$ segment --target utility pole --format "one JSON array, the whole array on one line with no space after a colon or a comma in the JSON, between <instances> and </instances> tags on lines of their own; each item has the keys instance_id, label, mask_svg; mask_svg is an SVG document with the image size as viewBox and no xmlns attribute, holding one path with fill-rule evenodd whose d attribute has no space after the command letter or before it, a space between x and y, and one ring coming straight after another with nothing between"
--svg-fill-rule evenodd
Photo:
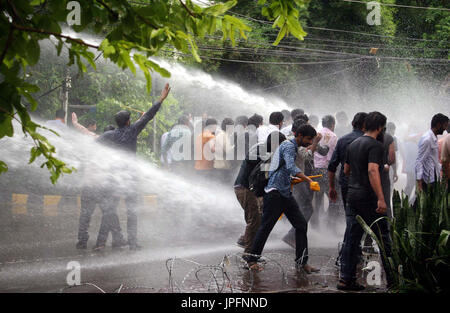
<instances>
[{"instance_id":1,"label":"utility pole","mask_svg":"<svg viewBox=\"0 0 450 313\"><path fill-rule=\"evenodd\" d=\"M66 112L65 117L65 122L67 126L67 124L69 112L68 113L69 105L69 99L68 101L69 94L69 90L71 87L71 76L70 78L68 67L65 67L64 74L64 83L62 87L62 96L61 94L62 102L62 109Z\"/></svg>"}]
</instances>

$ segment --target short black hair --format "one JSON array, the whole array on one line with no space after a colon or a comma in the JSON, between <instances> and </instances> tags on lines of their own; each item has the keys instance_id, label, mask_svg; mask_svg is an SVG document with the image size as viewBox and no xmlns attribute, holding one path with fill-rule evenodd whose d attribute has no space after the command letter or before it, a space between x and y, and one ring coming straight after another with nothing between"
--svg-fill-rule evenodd
<instances>
[{"instance_id":1,"label":"short black hair","mask_svg":"<svg viewBox=\"0 0 450 313\"><path fill-rule=\"evenodd\" d=\"M286 140L286 136L282 133L278 131L272 131L267 138L266 143L267 152L271 152L275 150L282 142ZM277 136L278 138L278 143L276 140ZM274 138L274 142L272 142L272 138Z\"/></svg>"},{"instance_id":2,"label":"short black hair","mask_svg":"<svg viewBox=\"0 0 450 313\"><path fill-rule=\"evenodd\" d=\"M209 126L210 125L216 125L218 124L216 119L212 118L208 118L205 123L205 127Z\"/></svg>"},{"instance_id":3,"label":"short black hair","mask_svg":"<svg viewBox=\"0 0 450 313\"><path fill-rule=\"evenodd\" d=\"M229 118L224 118L224 119L221 124L221 129L224 131L226 131L226 126L229 125L234 125L234 123L233 119Z\"/></svg>"},{"instance_id":4,"label":"short black hair","mask_svg":"<svg viewBox=\"0 0 450 313\"><path fill-rule=\"evenodd\" d=\"M282 123L284 118L283 113L278 111L276 112L272 112L270 115L269 119L269 123L273 125L278 125Z\"/></svg>"},{"instance_id":5,"label":"short black hair","mask_svg":"<svg viewBox=\"0 0 450 313\"><path fill-rule=\"evenodd\" d=\"M340 111L336 113L336 118L338 121L344 119L348 119L347 115L344 111Z\"/></svg>"},{"instance_id":6,"label":"short black hair","mask_svg":"<svg viewBox=\"0 0 450 313\"><path fill-rule=\"evenodd\" d=\"M366 131L375 131L386 126L386 122L387 120L386 116L381 113L377 111L373 111L375 112L370 112L365 119L365 121L364 126Z\"/></svg>"},{"instance_id":7,"label":"short black hair","mask_svg":"<svg viewBox=\"0 0 450 313\"><path fill-rule=\"evenodd\" d=\"M295 119L298 115L302 115L304 114L304 110L302 109L295 109L291 111L291 116L292 120L296 120Z\"/></svg>"},{"instance_id":8,"label":"short black hair","mask_svg":"<svg viewBox=\"0 0 450 313\"><path fill-rule=\"evenodd\" d=\"M183 115L179 117L177 123L179 125L184 125L188 123L189 122L189 118L185 115Z\"/></svg>"},{"instance_id":9,"label":"short black hair","mask_svg":"<svg viewBox=\"0 0 450 313\"><path fill-rule=\"evenodd\" d=\"M248 125L252 125L256 127L254 128L258 128L263 122L263 118L262 116L255 113L255 114L251 116L248 120Z\"/></svg>"},{"instance_id":10,"label":"short black hair","mask_svg":"<svg viewBox=\"0 0 450 313\"><path fill-rule=\"evenodd\" d=\"M368 114L364 112L359 112L355 114L351 124L352 124L353 128L356 129L361 130L363 129L365 120Z\"/></svg>"},{"instance_id":11,"label":"short black hair","mask_svg":"<svg viewBox=\"0 0 450 313\"><path fill-rule=\"evenodd\" d=\"M249 118L247 116L243 115L242 116L238 116L235 121L235 125L241 125L245 127L247 127L247 126L249 122Z\"/></svg>"},{"instance_id":12,"label":"short black hair","mask_svg":"<svg viewBox=\"0 0 450 313\"><path fill-rule=\"evenodd\" d=\"M388 132L390 130L394 130L396 129L396 125L392 122L388 122L386 127L387 127Z\"/></svg>"},{"instance_id":13,"label":"short black hair","mask_svg":"<svg viewBox=\"0 0 450 313\"><path fill-rule=\"evenodd\" d=\"M310 124L315 122L316 123L318 124L319 122L319 117L316 115L312 114L309 116L309 120Z\"/></svg>"},{"instance_id":14,"label":"short black hair","mask_svg":"<svg viewBox=\"0 0 450 313\"><path fill-rule=\"evenodd\" d=\"M285 109L280 112L283 114L284 120L289 120L291 117L291 112L288 110Z\"/></svg>"},{"instance_id":15,"label":"short black hair","mask_svg":"<svg viewBox=\"0 0 450 313\"><path fill-rule=\"evenodd\" d=\"M113 125L109 125L104 128L104 132L111 131L111 130L115 130L115 127Z\"/></svg>"},{"instance_id":16,"label":"short black hair","mask_svg":"<svg viewBox=\"0 0 450 313\"><path fill-rule=\"evenodd\" d=\"M64 119L66 114L65 110L61 109L58 109L55 114L55 117L60 119Z\"/></svg>"},{"instance_id":17,"label":"short black hair","mask_svg":"<svg viewBox=\"0 0 450 313\"><path fill-rule=\"evenodd\" d=\"M439 114L434 115L431 122L431 128L434 128L438 126L438 124L440 124L442 125L448 122L449 120L449 118L443 114L441 113L437 113Z\"/></svg>"},{"instance_id":18,"label":"short black hair","mask_svg":"<svg viewBox=\"0 0 450 313\"><path fill-rule=\"evenodd\" d=\"M307 121L307 117L304 113L303 115L297 116L297 117L292 125L291 131L295 134L298 128L303 125L307 124L308 120ZM306 119L304 118L302 117L306 117Z\"/></svg>"},{"instance_id":19,"label":"short black hair","mask_svg":"<svg viewBox=\"0 0 450 313\"><path fill-rule=\"evenodd\" d=\"M117 112L114 117L115 121L118 127L121 128L125 126L130 119L130 112L124 110Z\"/></svg>"},{"instance_id":20,"label":"short black hair","mask_svg":"<svg viewBox=\"0 0 450 313\"><path fill-rule=\"evenodd\" d=\"M311 125L307 124L302 124L304 125L299 126L294 133L296 138L297 137L300 135L301 135L304 137L308 136L309 137L315 137L317 134L316 130Z\"/></svg>"},{"instance_id":21,"label":"short black hair","mask_svg":"<svg viewBox=\"0 0 450 313\"><path fill-rule=\"evenodd\" d=\"M88 119L85 124L86 124L86 127L93 126L91 125L95 125L97 124L96 120L92 119Z\"/></svg>"},{"instance_id":22,"label":"short black hair","mask_svg":"<svg viewBox=\"0 0 450 313\"><path fill-rule=\"evenodd\" d=\"M322 126L328 128L332 128L335 124L335 118L331 115L325 115L322 119Z\"/></svg>"}]
</instances>

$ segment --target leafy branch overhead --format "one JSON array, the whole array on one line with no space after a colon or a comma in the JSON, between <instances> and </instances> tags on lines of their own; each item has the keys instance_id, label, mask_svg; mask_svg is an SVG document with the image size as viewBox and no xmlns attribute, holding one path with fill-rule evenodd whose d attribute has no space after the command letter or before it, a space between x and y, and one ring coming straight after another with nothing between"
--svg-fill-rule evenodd
<instances>
[{"instance_id":1,"label":"leafy branch overhead","mask_svg":"<svg viewBox=\"0 0 450 313\"><path fill-rule=\"evenodd\" d=\"M227 13L238 1L215 2L208 6L201 6L189 0L138 0L134 1L120 0L79 0L81 17L81 24L71 26L76 33L87 31L93 32L104 39L101 43L89 42L67 31L66 21L70 10L66 7L69 1L57 0L0 0L0 72L3 79L0 85L0 139L6 136L12 137L14 133L13 120L17 120L21 124L23 133L32 137L34 146L31 150L30 163L42 155L47 161L41 166L47 166L51 174L51 179L54 184L62 173L69 173L74 169L55 157L55 148L45 137L38 133L38 129L43 127L33 122L28 113L37 109L38 103L33 96L40 88L26 82L27 67L34 65L41 59L39 41L46 39L51 39L59 56L64 46L68 50L69 56L68 66L76 64L80 73L87 72L87 63L95 69L95 55L90 49L96 49L122 69L129 69L136 74L136 64L143 72L147 82L146 90L151 91L151 72L155 71L164 77L170 77L170 73L148 58L157 55L162 48L168 46L184 53L191 53L197 62L201 62L196 40L222 31L222 40L230 40L234 47L237 38L246 39L251 28L240 19ZM291 34L300 39L305 35L298 20L298 7L303 5L303 0L272 0L259 2L262 8L262 14L274 22L273 26L280 28L279 35L274 44L278 43L284 36ZM0 160L0 173L7 170L7 164Z\"/></svg>"}]
</instances>

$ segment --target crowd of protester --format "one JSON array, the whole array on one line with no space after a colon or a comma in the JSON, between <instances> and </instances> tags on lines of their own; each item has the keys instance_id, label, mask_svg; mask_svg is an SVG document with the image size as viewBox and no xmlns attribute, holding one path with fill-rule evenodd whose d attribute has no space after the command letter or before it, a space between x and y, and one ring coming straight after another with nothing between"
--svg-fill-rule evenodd
<instances>
[{"instance_id":1,"label":"crowd of protester","mask_svg":"<svg viewBox=\"0 0 450 313\"><path fill-rule=\"evenodd\" d=\"M161 137L161 162L163 167L174 173L189 173L202 180L211 180L234 189L237 201L243 209L246 228L236 243L244 249L244 257L250 270L261 270L261 254L272 229L283 214L293 226L282 240L294 248L297 267L308 273L320 270L308 264L308 226L318 229L322 227L338 235L337 225L346 222L342 248L339 252L340 278L337 288L344 290L361 290L365 287L356 283L356 268L361 256L361 241L364 231L355 218L359 214L369 225L376 221L373 230L384 244L386 252L390 253L390 241L387 220L378 217L393 217L391 200L394 185L399 179L398 169L407 177L403 192L414 200L415 192L428 191L438 180L448 184L450 176L450 133L448 117L440 113L433 116L429 130L422 135L409 126L406 137L396 137L396 125L380 112L357 112L350 123L346 113L342 111L320 118L313 114L305 114L304 109L296 108L291 111L285 110L270 113L266 123L263 116L256 113L250 116L226 117L221 120L205 115L197 121L190 116L181 116L175 125ZM112 247L129 245L130 249L138 249L136 204L137 196L132 190L121 195L104 189L85 188L82 192L80 223L77 248L87 249L89 223L95 206L99 204L103 215L95 250L105 249L108 233L112 232ZM79 123L75 114L71 117L74 127L81 132L95 138L98 142L136 154L137 137L157 112L170 90L167 84L159 100L134 123L130 123L130 112L120 111L115 115L116 126L108 126L100 136L96 134L95 121L89 121L85 127ZM125 198L127 209L127 241L123 237L116 211L120 196ZM64 112L58 111L55 119L47 125L59 128L64 127ZM258 177L265 177L263 189L257 189ZM390 274L386 270L387 286L393 284ZM403 163L399 164L399 155Z\"/></svg>"}]
</instances>

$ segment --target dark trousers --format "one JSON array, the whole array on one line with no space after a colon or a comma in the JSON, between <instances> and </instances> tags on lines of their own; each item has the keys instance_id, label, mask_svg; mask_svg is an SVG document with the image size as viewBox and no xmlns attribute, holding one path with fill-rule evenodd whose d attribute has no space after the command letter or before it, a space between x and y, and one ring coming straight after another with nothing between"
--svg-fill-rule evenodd
<instances>
[{"instance_id":1,"label":"dark trousers","mask_svg":"<svg viewBox=\"0 0 450 313\"><path fill-rule=\"evenodd\" d=\"M113 242L113 246L115 242L123 241L123 238L117 213L117 208L121 197L123 195L127 209L127 234L128 244L132 246L137 244L137 194L132 191L128 191L126 194L120 195L107 191L107 195L101 200L102 220L97 241L97 245L103 245L106 243L109 232L112 232Z\"/></svg>"},{"instance_id":2,"label":"dark trousers","mask_svg":"<svg viewBox=\"0 0 450 313\"><path fill-rule=\"evenodd\" d=\"M352 219L352 215L347 202L348 186L346 185L341 185L341 192L343 203L345 214L346 226L344 234L343 243L341 247L338 252L338 259L341 263L342 265L342 256L343 246L347 240L348 236L348 233L351 225ZM362 255L361 246L362 245L358 245L358 249L357 253L358 257Z\"/></svg>"},{"instance_id":3,"label":"dark trousers","mask_svg":"<svg viewBox=\"0 0 450 313\"><path fill-rule=\"evenodd\" d=\"M312 214L311 223L312 226L317 227L319 224L319 220L321 212L325 213L325 209L324 204L325 194L328 198L328 207L326 215L327 228L331 229L335 228L335 226L339 219L341 210L341 200L338 192L338 196L336 202L331 201L329 198L329 187L328 172L327 168L316 168L314 172L315 175L322 175L322 177L313 180L319 182L320 187L320 191L314 193L314 214Z\"/></svg>"},{"instance_id":4,"label":"dark trousers","mask_svg":"<svg viewBox=\"0 0 450 313\"><path fill-rule=\"evenodd\" d=\"M110 231L112 235L112 244L114 245L118 244L124 240L122 234L118 216L117 213L117 208L120 198L120 197L109 191L102 191L100 205L102 212L102 218L96 245L101 246L106 245L107 241Z\"/></svg>"},{"instance_id":5,"label":"dark trousers","mask_svg":"<svg viewBox=\"0 0 450 313\"><path fill-rule=\"evenodd\" d=\"M262 251L270 233L281 215L283 212L289 221L295 229L296 236L296 262L302 265L306 265L308 258L307 233L307 223L296 202L292 195L289 197L284 197L277 191L275 190L264 194L263 208L263 212L261 224L258 230L251 249L250 253L254 255L261 255ZM256 261L258 258L253 256L248 258L248 261Z\"/></svg>"},{"instance_id":6,"label":"dark trousers","mask_svg":"<svg viewBox=\"0 0 450 313\"><path fill-rule=\"evenodd\" d=\"M235 187L235 193L237 198L240 204L244 211L244 215L246 226L244 234L241 238L245 244L245 248L244 252L248 253L250 250L257 231L261 223L261 215L259 206L258 201L254 193L247 188L243 187Z\"/></svg>"},{"instance_id":7,"label":"dark trousers","mask_svg":"<svg viewBox=\"0 0 450 313\"><path fill-rule=\"evenodd\" d=\"M356 268L358 261L358 253L359 247L364 231L360 224L356 219L356 215L360 215L369 227L376 219L387 216L375 212L376 208L376 204L369 206L362 207L349 203L349 213L346 238L342 251L341 268L341 277L344 281L349 282L353 281L356 276ZM387 256L391 256L391 242L388 225L386 219L382 219L372 226L372 229L383 245ZM389 286L393 282L389 267L383 255L381 257L386 274L386 278ZM382 249L380 246L380 253Z\"/></svg>"},{"instance_id":8,"label":"dark trousers","mask_svg":"<svg viewBox=\"0 0 450 313\"><path fill-rule=\"evenodd\" d=\"M81 208L80 212L79 225L78 238L79 242L84 242L84 243L88 241L89 237L88 231L92 215L98 203L100 206L100 201L101 197L98 189L90 187L83 187L81 194Z\"/></svg>"}]
</instances>

